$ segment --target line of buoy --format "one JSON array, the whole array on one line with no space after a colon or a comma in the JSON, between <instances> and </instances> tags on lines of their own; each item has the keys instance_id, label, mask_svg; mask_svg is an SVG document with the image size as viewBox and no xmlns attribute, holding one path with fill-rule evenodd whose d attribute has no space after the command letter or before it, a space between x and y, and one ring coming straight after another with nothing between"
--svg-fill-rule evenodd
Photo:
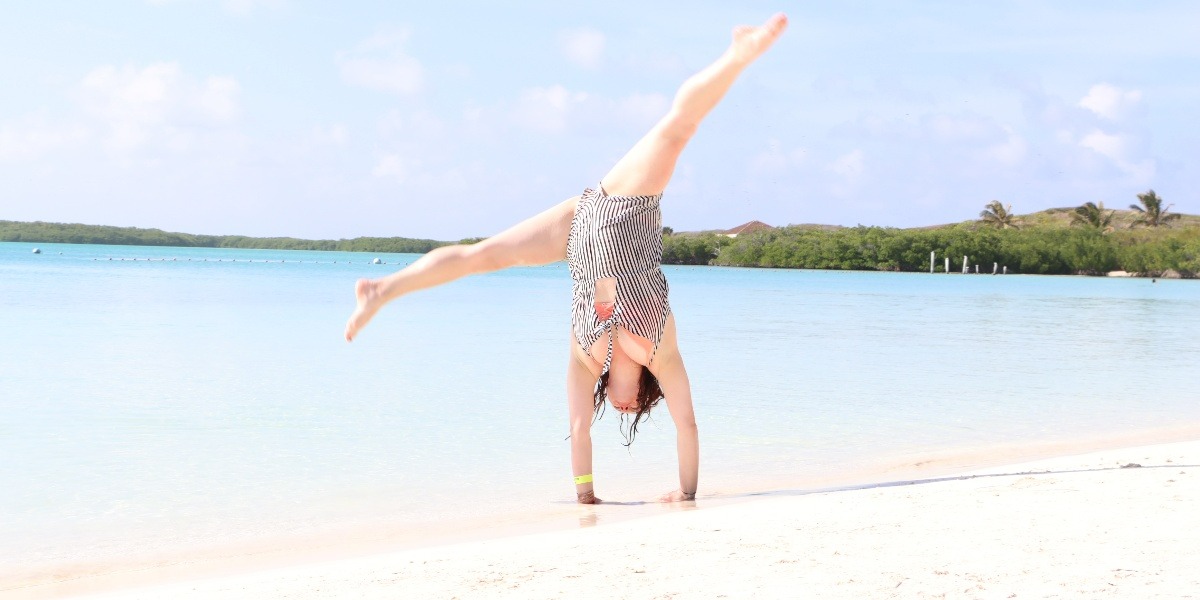
<instances>
[{"instance_id":1,"label":"line of buoy","mask_svg":"<svg viewBox=\"0 0 1200 600\"><path fill-rule=\"evenodd\" d=\"M133 261L162 262L178 262L178 258L138 258L108 257L104 260L113 261ZM289 262L285 260L273 261L267 260L257 261L250 259L243 260L239 259L211 259L215 262L240 262L253 263L257 262L266 263L286 263ZM339 263L339 261L332 261L329 263L324 263L321 261L311 261L311 264L355 264L353 261L344 261L344 263ZM378 258L375 258L366 264L378 265L383 264L390 264ZM305 264L305 261L291 261L295 264ZM207 263L210 259L204 258L198 260ZM103 260L99 258L93 258L92 261ZM187 258L186 261L193 261L193 258Z\"/></svg>"},{"instance_id":2,"label":"line of buoy","mask_svg":"<svg viewBox=\"0 0 1200 600\"><path fill-rule=\"evenodd\" d=\"M139 261L144 260L148 262L152 262L156 261L161 262L178 262L178 257L166 258L119 258L107 257L106 260L111 261L115 260L122 261ZM388 263L380 258L375 257L367 264L376 265L386 265ZM42 250L36 247L32 249L32 254L41 254ZM228 259L229 262L242 262L242 259ZM217 258L215 262L225 262L227 259ZM252 259L246 259L245 262L250 263L257 262ZM209 258L198 259L199 261L208 262ZM322 264L322 261L312 261L312 264ZM265 260L259 261L265 263L270 263L275 261ZM354 261L345 261L345 264L355 264ZM301 265L306 261L292 261ZM288 261L281 259L279 263L287 263ZM339 264L339 261L331 261L331 264ZM102 260L99 258L92 258L93 261ZM189 257L186 260L190 262L194 259ZM57 253L61 256L63 252Z\"/></svg>"}]
</instances>

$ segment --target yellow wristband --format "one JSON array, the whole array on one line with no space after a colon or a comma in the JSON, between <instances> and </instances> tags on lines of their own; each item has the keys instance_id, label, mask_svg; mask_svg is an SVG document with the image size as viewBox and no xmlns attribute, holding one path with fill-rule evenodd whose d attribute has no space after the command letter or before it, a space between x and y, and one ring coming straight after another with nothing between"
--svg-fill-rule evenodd
<instances>
[{"instance_id":1,"label":"yellow wristband","mask_svg":"<svg viewBox=\"0 0 1200 600\"><path fill-rule=\"evenodd\" d=\"M574 476L574 483L577 485L593 482L593 474L585 474L585 475Z\"/></svg>"}]
</instances>

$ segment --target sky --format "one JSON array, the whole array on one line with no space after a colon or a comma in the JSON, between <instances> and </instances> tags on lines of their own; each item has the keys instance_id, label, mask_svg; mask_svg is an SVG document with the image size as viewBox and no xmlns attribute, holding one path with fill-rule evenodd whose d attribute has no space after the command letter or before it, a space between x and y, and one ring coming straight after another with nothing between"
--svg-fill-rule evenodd
<instances>
[{"instance_id":1,"label":"sky","mask_svg":"<svg viewBox=\"0 0 1200 600\"><path fill-rule=\"evenodd\" d=\"M593 185L668 108L679 83L723 52L733 26L786 11L792 24L774 48L745 72L686 149L663 201L664 224L681 231L730 228L747 221L910 227L973 220L991 199L1021 214L1092 201L1123 209L1152 188L1177 212L1200 215L1200 4L1193 1L799 2L460 2L249 0L66 0L53 2L5 2L0 9L0 219L158 228L191 233L336 239L363 236L397 236L446 240L491 235Z\"/></svg>"}]
</instances>

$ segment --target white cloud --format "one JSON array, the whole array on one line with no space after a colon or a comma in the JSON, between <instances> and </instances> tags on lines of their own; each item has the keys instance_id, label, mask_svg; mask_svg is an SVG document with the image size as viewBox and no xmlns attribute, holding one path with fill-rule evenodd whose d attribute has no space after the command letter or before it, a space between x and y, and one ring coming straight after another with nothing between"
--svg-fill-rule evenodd
<instances>
[{"instance_id":1,"label":"white cloud","mask_svg":"<svg viewBox=\"0 0 1200 600\"><path fill-rule=\"evenodd\" d=\"M352 50L338 53L337 60L343 80L350 84L381 91L403 95L411 95L421 92L424 86L424 69L419 61L406 53L404 47L410 37L407 29L375 35L359 43Z\"/></svg>"},{"instance_id":2,"label":"white cloud","mask_svg":"<svg viewBox=\"0 0 1200 600\"><path fill-rule=\"evenodd\" d=\"M988 120L975 117L956 117L944 114L935 115L929 119L928 125L934 137L939 141L952 142L973 142L992 137L995 133L995 125Z\"/></svg>"},{"instance_id":3,"label":"white cloud","mask_svg":"<svg viewBox=\"0 0 1200 600\"><path fill-rule=\"evenodd\" d=\"M1087 94L1079 101L1078 106L1089 110L1101 117L1111 120L1119 120L1126 116L1138 105L1142 98L1142 93L1137 90L1124 90L1106 83L1093 85Z\"/></svg>"},{"instance_id":4,"label":"white cloud","mask_svg":"<svg viewBox=\"0 0 1200 600\"><path fill-rule=\"evenodd\" d=\"M595 69L599 67L603 58L606 39L603 33L592 29L585 29L561 31L558 37L561 50L570 61L586 69Z\"/></svg>"},{"instance_id":5,"label":"white cloud","mask_svg":"<svg viewBox=\"0 0 1200 600\"><path fill-rule=\"evenodd\" d=\"M283 8L286 4L285 0L223 0L222 5L228 12L242 16L250 14L261 8L273 10Z\"/></svg>"},{"instance_id":6,"label":"white cloud","mask_svg":"<svg viewBox=\"0 0 1200 600\"><path fill-rule=\"evenodd\" d=\"M638 123L652 124L665 115L670 106L670 100L667 96L657 93L643 94L635 93L618 100L618 115L621 119Z\"/></svg>"},{"instance_id":7,"label":"white cloud","mask_svg":"<svg viewBox=\"0 0 1200 600\"><path fill-rule=\"evenodd\" d=\"M26 117L15 122L0 125L0 160L36 159L59 149L76 147L86 142L90 134L86 127L78 124L52 122L43 113Z\"/></svg>"},{"instance_id":8,"label":"white cloud","mask_svg":"<svg viewBox=\"0 0 1200 600\"><path fill-rule=\"evenodd\" d=\"M405 124L405 117L401 111L397 109L391 109L378 119L378 129L381 133L386 135L403 131Z\"/></svg>"},{"instance_id":9,"label":"white cloud","mask_svg":"<svg viewBox=\"0 0 1200 600\"><path fill-rule=\"evenodd\" d=\"M312 134L312 138L316 143L324 145L345 146L349 141L349 133L345 125L339 123L331 125L327 127L320 126L314 127Z\"/></svg>"},{"instance_id":10,"label":"white cloud","mask_svg":"<svg viewBox=\"0 0 1200 600\"><path fill-rule=\"evenodd\" d=\"M377 122L377 130L380 135L390 138L399 137L409 141L420 140L426 142L443 138L449 134L448 130L451 126L433 113L425 110L411 111L402 111L398 109L391 109L380 117Z\"/></svg>"},{"instance_id":11,"label":"white cloud","mask_svg":"<svg viewBox=\"0 0 1200 600\"><path fill-rule=\"evenodd\" d=\"M210 123L221 123L231 121L239 115L238 97L240 87L236 80L224 77L208 77L202 82L183 73L177 63L155 63L141 69L129 66L119 69L113 66L102 66L94 69L85 76L80 85L84 107L91 113L115 120L147 122L162 122L172 118L179 118Z\"/></svg>"},{"instance_id":12,"label":"white cloud","mask_svg":"<svg viewBox=\"0 0 1200 600\"><path fill-rule=\"evenodd\" d=\"M548 134L610 132L614 129L639 133L643 132L668 112L671 100L666 96L658 93L634 93L618 98L607 97L569 90L560 84L550 86L529 88L522 91L511 110L512 121L525 129Z\"/></svg>"},{"instance_id":13,"label":"white cloud","mask_svg":"<svg viewBox=\"0 0 1200 600\"><path fill-rule=\"evenodd\" d=\"M376 177L390 179L398 183L404 183L409 177L414 166L411 162L397 154L388 154L380 158L371 173Z\"/></svg>"},{"instance_id":14,"label":"white cloud","mask_svg":"<svg viewBox=\"0 0 1200 600\"><path fill-rule=\"evenodd\" d=\"M278 9L283 8L287 4L286 0L221 0L220 4L225 11L238 16L245 16L251 14L260 8L269 9ZM170 4L178 4L184 0L145 0L148 4L158 6L164 6Z\"/></svg>"},{"instance_id":15,"label":"white cloud","mask_svg":"<svg viewBox=\"0 0 1200 600\"><path fill-rule=\"evenodd\" d=\"M864 171L864 153L860 148L839 157L827 166L830 171L852 182L858 179Z\"/></svg>"},{"instance_id":16,"label":"white cloud","mask_svg":"<svg viewBox=\"0 0 1200 600\"><path fill-rule=\"evenodd\" d=\"M1133 141L1129 136L1117 134L1110 134L1096 130L1081 138L1079 145L1107 158L1122 172L1131 177L1139 184L1151 184L1157 170L1155 161L1148 159L1136 160L1132 158L1133 150Z\"/></svg>"},{"instance_id":17,"label":"white cloud","mask_svg":"<svg viewBox=\"0 0 1200 600\"><path fill-rule=\"evenodd\" d=\"M1008 137L1005 141L988 147L985 151L985 156L1006 166L1015 166L1024 160L1028 152L1028 145L1024 138L1018 134L1010 127L1004 127Z\"/></svg>"},{"instance_id":18,"label":"white cloud","mask_svg":"<svg viewBox=\"0 0 1200 600\"><path fill-rule=\"evenodd\" d=\"M214 121L221 122L229 122L238 116L240 110L237 100L240 90L238 82L230 77L214 77L206 78L204 85L199 89L195 99L195 107L199 113Z\"/></svg>"},{"instance_id":19,"label":"white cloud","mask_svg":"<svg viewBox=\"0 0 1200 600\"><path fill-rule=\"evenodd\" d=\"M1109 134L1096 130L1081 138L1079 146L1090 149L1102 155L1114 160L1124 160L1127 146L1124 136Z\"/></svg>"},{"instance_id":20,"label":"white cloud","mask_svg":"<svg viewBox=\"0 0 1200 600\"><path fill-rule=\"evenodd\" d=\"M827 182L828 192L836 196L845 197L854 197L861 187L865 170L865 153L860 149L856 149L843 155L826 165L826 170L837 176Z\"/></svg>"},{"instance_id":21,"label":"white cloud","mask_svg":"<svg viewBox=\"0 0 1200 600\"><path fill-rule=\"evenodd\" d=\"M802 166L807 162L809 155L807 150L803 148L785 149L781 141L777 139L772 139L767 141L767 149L755 155L750 159L749 166L752 173L757 174L772 174L785 173L791 170Z\"/></svg>"},{"instance_id":22,"label":"white cloud","mask_svg":"<svg viewBox=\"0 0 1200 600\"><path fill-rule=\"evenodd\" d=\"M87 74L81 83L84 107L95 115L115 120L162 121L167 110L176 100L168 97L173 81L178 79L180 71L178 65L171 63L157 63L142 69L127 66L121 69L110 65L98 67Z\"/></svg>"},{"instance_id":23,"label":"white cloud","mask_svg":"<svg viewBox=\"0 0 1200 600\"><path fill-rule=\"evenodd\" d=\"M576 107L588 99L588 94L581 92L572 92L557 84L552 86L526 89L522 92L515 109L514 117L518 123L533 130L548 133L561 133L566 131L569 117Z\"/></svg>"},{"instance_id":24,"label":"white cloud","mask_svg":"<svg viewBox=\"0 0 1200 600\"><path fill-rule=\"evenodd\" d=\"M162 62L140 68L129 66L119 68L109 65L95 68L85 76L79 86L79 99L86 112L99 120L109 133L105 143L111 152L128 153L157 140L171 150L183 150L190 146L197 130L223 126L235 120L240 111L238 100L240 87L236 80L225 77L208 77L202 81L183 72L178 64Z\"/></svg>"}]
</instances>

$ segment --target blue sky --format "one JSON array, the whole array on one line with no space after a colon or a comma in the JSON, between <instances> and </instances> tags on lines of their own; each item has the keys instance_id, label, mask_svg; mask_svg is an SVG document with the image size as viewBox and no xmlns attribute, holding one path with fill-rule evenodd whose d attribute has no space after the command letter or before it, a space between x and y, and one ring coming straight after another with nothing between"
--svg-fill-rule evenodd
<instances>
[{"instance_id":1,"label":"blue sky","mask_svg":"<svg viewBox=\"0 0 1200 600\"><path fill-rule=\"evenodd\" d=\"M1200 214L1200 40L1200 2L1169 2L643 2L561 3L303 2L299 0L115 0L15 3L0 10L0 218L134 226L198 233L335 238L369 235L450 239L490 235L595 183L666 108L679 82L722 52L733 24L759 22L777 10L787 11L793 25L773 50L750 68L686 150L664 201L664 222L678 230L727 228L755 218L776 225L811 223L917 226L970 220L993 198L1022 213L1098 200L1122 209L1153 187L1178 212Z\"/></svg>"}]
</instances>

